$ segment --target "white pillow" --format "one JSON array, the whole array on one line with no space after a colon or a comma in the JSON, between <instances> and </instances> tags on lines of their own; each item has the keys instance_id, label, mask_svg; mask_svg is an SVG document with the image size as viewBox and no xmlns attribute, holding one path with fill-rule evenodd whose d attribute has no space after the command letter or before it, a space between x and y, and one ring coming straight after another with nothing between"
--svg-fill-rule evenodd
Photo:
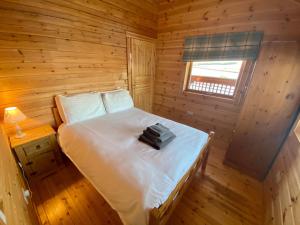
<instances>
[{"instance_id":1,"label":"white pillow","mask_svg":"<svg viewBox=\"0 0 300 225\"><path fill-rule=\"evenodd\" d=\"M133 101L128 91L126 90L115 90L117 91L113 91L102 93L102 97L106 110L108 113L112 113L121 111L132 108L134 107Z\"/></svg>"},{"instance_id":2,"label":"white pillow","mask_svg":"<svg viewBox=\"0 0 300 225\"><path fill-rule=\"evenodd\" d=\"M85 94L80 94L69 96L57 95L55 98L56 104L60 115L64 123L69 124L89 119L100 116L106 114L105 107L104 107L100 93L83 93Z\"/></svg>"}]
</instances>

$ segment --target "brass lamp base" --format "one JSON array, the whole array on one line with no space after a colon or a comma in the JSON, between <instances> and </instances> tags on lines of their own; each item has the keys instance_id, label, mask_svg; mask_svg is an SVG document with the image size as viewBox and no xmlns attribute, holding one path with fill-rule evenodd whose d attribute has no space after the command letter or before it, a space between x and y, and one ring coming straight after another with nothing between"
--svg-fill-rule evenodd
<instances>
[{"instance_id":1,"label":"brass lamp base","mask_svg":"<svg viewBox=\"0 0 300 225\"><path fill-rule=\"evenodd\" d=\"M26 136L26 133L23 132L20 126L16 123L16 131L15 138L22 138Z\"/></svg>"}]
</instances>

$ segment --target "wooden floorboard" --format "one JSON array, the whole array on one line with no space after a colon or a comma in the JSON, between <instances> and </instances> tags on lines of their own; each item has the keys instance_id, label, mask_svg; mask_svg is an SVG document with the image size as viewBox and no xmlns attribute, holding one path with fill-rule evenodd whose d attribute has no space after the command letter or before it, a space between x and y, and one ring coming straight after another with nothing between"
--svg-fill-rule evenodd
<instances>
[{"instance_id":1,"label":"wooden floorboard","mask_svg":"<svg viewBox=\"0 0 300 225\"><path fill-rule=\"evenodd\" d=\"M213 146L210 156L205 177L203 178L198 173L180 202L169 221L167 225L261 225L263 216L263 189L261 183L223 164L225 149L218 144ZM67 224L80 225L120 225L122 224L117 214L108 204L104 199L80 173L73 164L69 163L65 167L58 172L39 181L31 184L34 200L36 204L40 219L42 224L47 225Z\"/></svg>"}]
</instances>

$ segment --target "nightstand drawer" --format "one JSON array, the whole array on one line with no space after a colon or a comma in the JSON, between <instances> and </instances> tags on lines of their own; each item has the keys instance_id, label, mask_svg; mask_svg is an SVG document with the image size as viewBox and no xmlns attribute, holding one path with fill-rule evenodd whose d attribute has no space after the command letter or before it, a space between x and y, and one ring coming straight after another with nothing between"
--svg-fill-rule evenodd
<instances>
[{"instance_id":1,"label":"nightstand drawer","mask_svg":"<svg viewBox=\"0 0 300 225\"><path fill-rule=\"evenodd\" d=\"M16 138L13 136L10 137L11 145L12 148L18 161L21 163L25 173L28 178L38 179L48 175L56 170L60 167L61 161L61 157L58 144L57 145L56 134L52 127L48 125L43 126L26 131L26 135L22 138Z\"/></svg>"},{"instance_id":2,"label":"nightstand drawer","mask_svg":"<svg viewBox=\"0 0 300 225\"><path fill-rule=\"evenodd\" d=\"M42 154L46 152L51 151L51 141L49 137L47 137L36 141L34 141L28 144L24 144L22 147L26 156L29 157L36 156Z\"/></svg>"},{"instance_id":3,"label":"nightstand drawer","mask_svg":"<svg viewBox=\"0 0 300 225\"><path fill-rule=\"evenodd\" d=\"M27 169L29 169L28 172L30 176L34 176L42 174L42 173L51 171L56 168L56 159L54 154L53 151L51 151L39 155L33 158L28 162L26 164Z\"/></svg>"}]
</instances>

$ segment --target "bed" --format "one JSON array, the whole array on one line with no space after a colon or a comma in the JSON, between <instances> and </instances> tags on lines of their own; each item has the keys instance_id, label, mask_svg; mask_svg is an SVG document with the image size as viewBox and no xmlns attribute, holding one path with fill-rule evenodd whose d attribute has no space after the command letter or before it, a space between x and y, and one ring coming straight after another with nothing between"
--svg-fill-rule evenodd
<instances>
[{"instance_id":1,"label":"bed","mask_svg":"<svg viewBox=\"0 0 300 225\"><path fill-rule=\"evenodd\" d=\"M125 225L160 225L165 224L197 170L202 165L201 172L204 173L209 152L209 146L213 137L213 131L209 134L193 128L132 107L122 111L107 114L69 125L61 124L61 119L55 107L54 113L58 126L58 136L60 145L63 151L81 172L92 184L118 214ZM158 122L168 127L178 136L168 145L159 151L143 143L138 141L138 136L145 128Z\"/></svg>"}]
</instances>

